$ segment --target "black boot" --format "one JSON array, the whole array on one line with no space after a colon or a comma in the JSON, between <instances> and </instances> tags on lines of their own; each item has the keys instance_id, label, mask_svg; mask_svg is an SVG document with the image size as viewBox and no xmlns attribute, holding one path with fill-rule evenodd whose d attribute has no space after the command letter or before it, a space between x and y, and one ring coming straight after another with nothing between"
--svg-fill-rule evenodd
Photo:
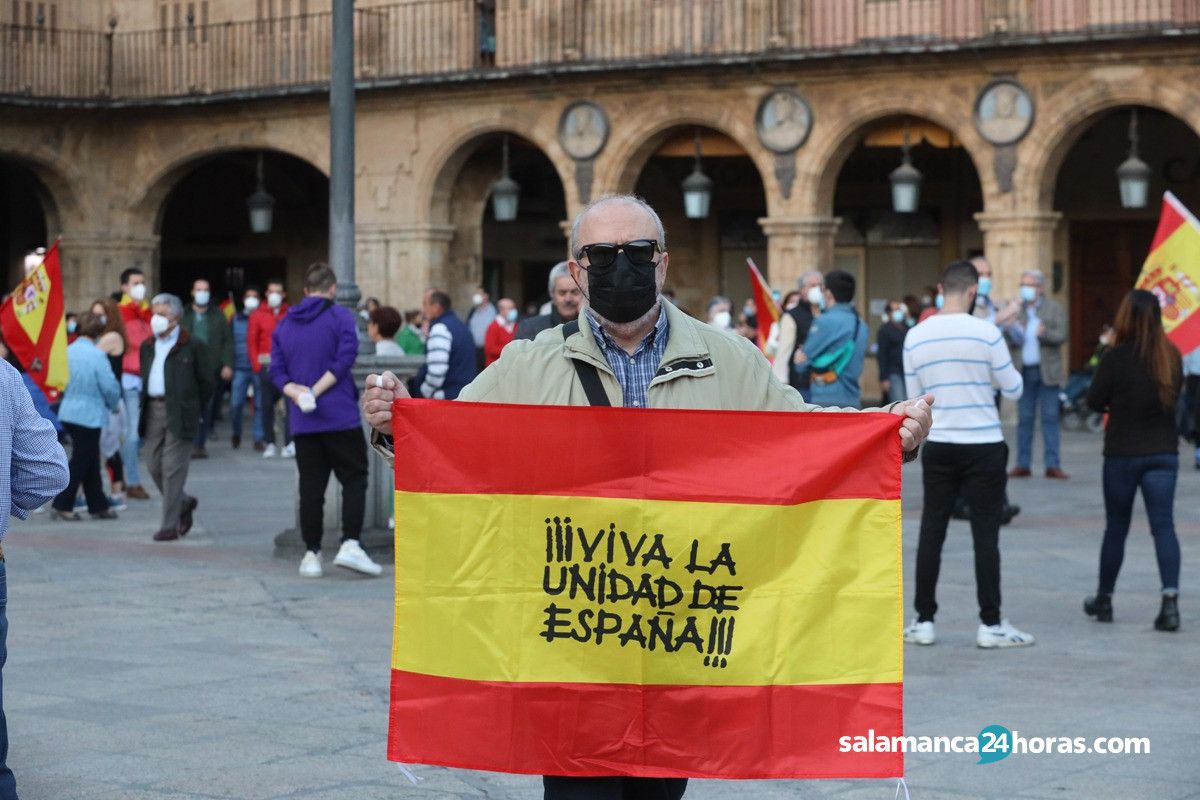
<instances>
[{"instance_id":1,"label":"black boot","mask_svg":"<svg viewBox=\"0 0 1200 800\"><path fill-rule=\"evenodd\" d=\"M1095 617L1098 622L1112 622L1113 618L1113 611L1111 599L1111 595L1101 594L1095 596L1086 598L1084 602L1084 610L1087 615Z\"/></svg>"},{"instance_id":2,"label":"black boot","mask_svg":"<svg viewBox=\"0 0 1200 800\"><path fill-rule=\"evenodd\" d=\"M1178 608L1177 595L1163 595L1160 613L1153 623L1156 630L1172 632L1178 630L1180 623L1180 618Z\"/></svg>"}]
</instances>

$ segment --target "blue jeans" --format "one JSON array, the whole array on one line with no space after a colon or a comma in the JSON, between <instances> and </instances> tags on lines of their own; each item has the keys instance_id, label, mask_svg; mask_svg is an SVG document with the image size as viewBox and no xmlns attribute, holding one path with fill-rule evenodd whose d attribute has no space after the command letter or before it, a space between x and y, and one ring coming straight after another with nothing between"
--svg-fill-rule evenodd
<instances>
[{"instance_id":1,"label":"blue jeans","mask_svg":"<svg viewBox=\"0 0 1200 800\"><path fill-rule=\"evenodd\" d=\"M1121 457L1105 456L1103 470L1103 487L1106 516L1106 524L1100 557L1099 594L1112 595L1123 559L1125 542L1129 530L1135 495L1140 485L1148 517L1163 589L1178 590L1181 555L1173 519L1173 505L1178 472L1178 454Z\"/></svg>"},{"instance_id":2,"label":"blue jeans","mask_svg":"<svg viewBox=\"0 0 1200 800\"><path fill-rule=\"evenodd\" d=\"M264 438L262 430L262 416L258 408L262 403L262 395L259 377L249 369L243 370L238 369L234 371L231 386L230 413L231 420L232 435L240 438L243 430L243 411L247 395L248 388L253 387L256 407L253 422L253 437L255 442L262 442Z\"/></svg>"},{"instance_id":3,"label":"blue jeans","mask_svg":"<svg viewBox=\"0 0 1200 800\"><path fill-rule=\"evenodd\" d=\"M1035 416L1040 414L1044 448L1044 466L1048 469L1060 466L1059 386L1055 384L1043 384L1039 365L1023 368L1024 391L1018 403L1019 420L1018 425L1018 450L1017 465L1027 469L1031 468Z\"/></svg>"},{"instance_id":4,"label":"blue jeans","mask_svg":"<svg viewBox=\"0 0 1200 800\"><path fill-rule=\"evenodd\" d=\"M140 389L123 389L126 418L126 429L121 451L126 486L140 485L139 460L139 442L138 430L140 403Z\"/></svg>"},{"instance_id":5,"label":"blue jeans","mask_svg":"<svg viewBox=\"0 0 1200 800\"><path fill-rule=\"evenodd\" d=\"M8 623L6 613L7 590L6 585L6 567L4 561L0 559L0 800L17 800L16 785L12 771L7 767L8 737L6 720L3 710L2 690L3 692L2 670L7 658L7 641Z\"/></svg>"}]
</instances>

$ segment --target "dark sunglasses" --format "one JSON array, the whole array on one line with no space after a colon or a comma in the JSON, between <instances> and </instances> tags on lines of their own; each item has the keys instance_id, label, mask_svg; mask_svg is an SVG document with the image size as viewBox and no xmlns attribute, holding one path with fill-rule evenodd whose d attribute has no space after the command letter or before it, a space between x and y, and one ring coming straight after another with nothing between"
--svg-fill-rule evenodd
<instances>
[{"instance_id":1,"label":"dark sunglasses","mask_svg":"<svg viewBox=\"0 0 1200 800\"><path fill-rule=\"evenodd\" d=\"M587 256L589 267L604 268L611 266L615 261L619 252L623 250L632 264L645 266L652 263L655 253L660 250L657 240L647 239L639 239L620 244L606 243L598 243L586 245L579 248L580 257Z\"/></svg>"}]
</instances>

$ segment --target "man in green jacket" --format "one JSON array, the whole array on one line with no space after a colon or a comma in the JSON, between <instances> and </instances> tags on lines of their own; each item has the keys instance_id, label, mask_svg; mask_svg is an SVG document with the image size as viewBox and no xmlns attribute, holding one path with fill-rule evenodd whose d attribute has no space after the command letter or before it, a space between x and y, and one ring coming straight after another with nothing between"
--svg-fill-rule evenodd
<instances>
[{"instance_id":1,"label":"man in green jacket","mask_svg":"<svg viewBox=\"0 0 1200 800\"><path fill-rule=\"evenodd\" d=\"M205 345L217 390L213 394L212 401L203 408L203 421L195 437L192 458L207 458L206 439L211 432L214 420L218 413L224 386L231 380L233 372L233 344L231 328L219 306L212 303L211 285L204 279L196 279L193 284L192 292L193 302L183 315L181 324L191 337Z\"/></svg>"},{"instance_id":2,"label":"man in green jacket","mask_svg":"<svg viewBox=\"0 0 1200 800\"><path fill-rule=\"evenodd\" d=\"M629 407L791 411L854 411L850 409L822 408L805 403L797 391L776 378L763 354L747 339L722 332L687 316L661 297L668 264L665 233L657 213L639 197L620 195L601 198L579 212L572 229L570 271L586 300L577 331L564 338L562 326L543 331L532 341L515 341L457 397L461 401L559 405L589 405L587 396L576 375L575 360L594 366L610 405ZM552 800L589 796L681 798L687 781L675 778L578 778L545 776L545 799ZM391 459L391 405L394 398L408 396L403 383L390 373L368 376L362 404L378 452ZM930 430L932 395L917 399L891 405L887 410L905 417L899 433L907 462Z\"/></svg>"},{"instance_id":3,"label":"man in green jacket","mask_svg":"<svg viewBox=\"0 0 1200 800\"><path fill-rule=\"evenodd\" d=\"M152 299L151 337L142 343L140 350L142 386L139 434L144 444L146 461L151 475L163 498L161 528L152 536L155 541L174 541L190 530L197 499L187 494L185 488L193 440L201 428L203 411L213 396L216 376L206 347L179 324L184 311L180 299L170 294L159 294Z\"/></svg>"}]
</instances>

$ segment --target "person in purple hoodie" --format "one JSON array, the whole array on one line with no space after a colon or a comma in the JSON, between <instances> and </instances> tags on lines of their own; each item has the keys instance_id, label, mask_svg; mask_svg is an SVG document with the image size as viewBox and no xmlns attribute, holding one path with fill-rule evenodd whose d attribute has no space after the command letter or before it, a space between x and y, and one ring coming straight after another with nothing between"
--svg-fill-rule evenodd
<instances>
[{"instance_id":1,"label":"person in purple hoodie","mask_svg":"<svg viewBox=\"0 0 1200 800\"><path fill-rule=\"evenodd\" d=\"M367 452L357 405L357 395L351 371L358 352L357 326L352 312L334 302L337 288L335 272L323 263L311 265L304 282L305 299L278 322L272 336L270 378L292 405L290 419L299 476L300 528L307 549L299 568L300 576L315 578L323 576L320 552L323 533L324 496L331 470L342 487L342 543L333 564L375 577L383 571L361 548L359 537L363 526L368 478Z\"/></svg>"}]
</instances>

